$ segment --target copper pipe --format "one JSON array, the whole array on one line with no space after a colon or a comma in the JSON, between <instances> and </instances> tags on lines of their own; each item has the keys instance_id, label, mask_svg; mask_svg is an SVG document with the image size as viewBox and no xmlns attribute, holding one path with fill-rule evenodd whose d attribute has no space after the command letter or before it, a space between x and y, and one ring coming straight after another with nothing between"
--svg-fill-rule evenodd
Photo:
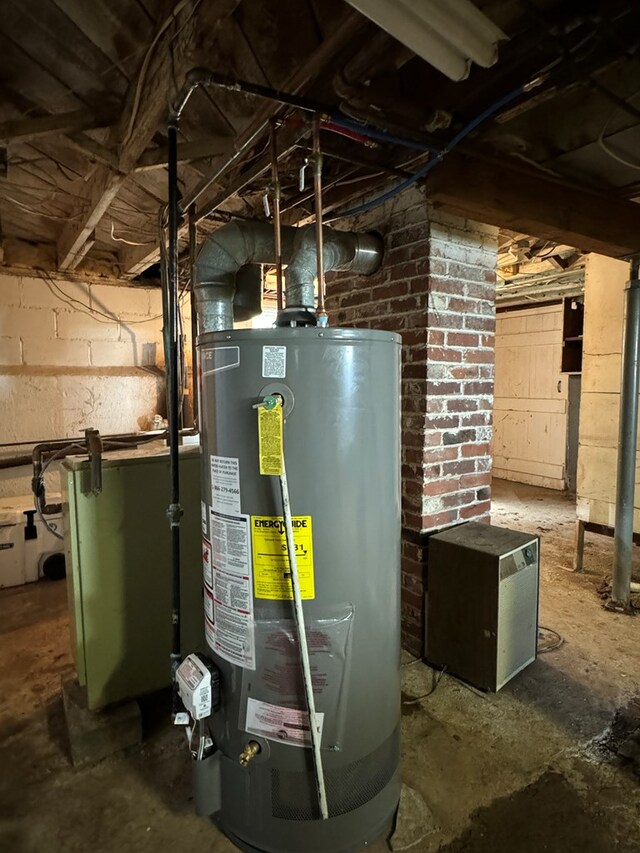
<instances>
[{"instance_id":1,"label":"copper pipe","mask_svg":"<svg viewBox=\"0 0 640 853\"><path fill-rule=\"evenodd\" d=\"M270 138L273 204L274 241L277 287L277 310L281 311L284 306L283 289L283 273L281 231L281 211L280 207L281 197L281 189L279 180L277 140L277 119L270 119Z\"/></svg>"},{"instance_id":2,"label":"copper pipe","mask_svg":"<svg viewBox=\"0 0 640 853\"><path fill-rule=\"evenodd\" d=\"M318 292L317 309L318 325L323 326L327 325L327 316L325 308L324 248L323 243L323 229L322 214L323 210L322 193L322 154L320 146L320 115L316 113L313 122L313 169L314 179L315 213L316 252L317 260L317 282Z\"/></svg>"}]
</instances>

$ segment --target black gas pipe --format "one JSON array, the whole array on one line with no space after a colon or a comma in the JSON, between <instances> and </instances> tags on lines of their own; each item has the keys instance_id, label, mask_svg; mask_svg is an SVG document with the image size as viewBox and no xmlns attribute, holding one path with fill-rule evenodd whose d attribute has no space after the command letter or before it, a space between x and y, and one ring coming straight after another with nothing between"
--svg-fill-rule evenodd
<instances>
[{"instance_id":1,"label":"black gas pipe","mask_svg":"<svg viewBox=\"0 0 640 853\"><path fill-rule=\"evenodd\" d=\"M177 705L175 674L180 661L181 649L180 608L180 523L183 512L180 502L179 461L179 428L178 331L178 217L177 150L177 129L178 119L170 116L168 127L168 256L166 273L163 277L163 321L166 331L164 338L167 376L167 400L170 464L170 504L167 511L171 536L172 572L172 647L170 659L174 694L174 705Z\"/></svg>"}]
</instances>

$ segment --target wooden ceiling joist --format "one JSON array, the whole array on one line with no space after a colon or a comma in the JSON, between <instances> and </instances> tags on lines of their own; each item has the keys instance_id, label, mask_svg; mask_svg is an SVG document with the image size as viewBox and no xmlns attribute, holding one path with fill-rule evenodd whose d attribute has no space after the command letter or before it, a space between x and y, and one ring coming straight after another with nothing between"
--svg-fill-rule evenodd
<instances>
[{"instance_id":1,"label":"wooden ceiling joist","mask_svg":"<svg viewBox=\"0 0 640 853\"><path fill-rule=\"evenodd\" d=\"M219 156L227 152L229 148L230 140L229 136L217 136L177 144L177 150L178 162L185 162ZM167 147L158 147L144 152L139 159L135 167L135 171L145 171L165 167L167 163L168 151Z\"/></svg>"},{"instance_id":2,"label":"wooden ceiling joist","mask_svg":"<svg viewBox=\"0 0 640 853\"><path fill-rule=\"evenodd\" d=\"M102 144L97 142L85 133L66 134L67 140L76 148L84 154L91 160L105 165L114 170L118 170L119 166L117 156L115 151Z\"/></svg>"},{"instance_id":3,"label":"wooden ceiling joist","mask_svg":"<svg viewBox=\"0 0 640 853\"><path fill-rule=\"evenodd\" d=\"M450 153L431 174L427 183L428 196L432 201L453 212L478 221L616 258L625 258L640 251L640 204L564 185L540 174L518 169L506 162L500 165Z\"/></svg>"},{"instance_id":4,"label":"wooden ceiling joist","mask_svg":"<svg viewBox=\"0 0 640 853\"><path fill-rule=\"evenodd\" d=\"M296 93L334 60L336 55L351 44L365 25L364 19L352 10L347 10L343 18L336 22L332 33L323 40L318 47L280 87L285 91ZM228 147L222 156L230 157L237 150L263 126L267 127L267 123L274 110L274 104L270 102L260 102L257 106L252 120L237 138L229 141ZM151 252L148 247L127 247L121 252L122 268L123 274L136 275L159 259L159 250L156 246ZM197 213L198 221L211 212L211 200L198 204ZM181 228L180 236L185 236L187 229L186 225ZM196 187L194 191L198 192L201 187Z\"/></svg>"},{"instance_id":5,"label":"wooden ceiling joist","mask_svg":"<svg viewBox=\"0 0 640 853\"><path fill-rule=\"evenodd\" d=\"M109 126L116 120L120 110L112 106L101 110L82 109L60 114L10 120L0 123L0 139L4 142L25 141L46 135L60 133L69 134L87 130Z\"/></svg>"},{"instance_id":6,"label":"wooden ceiling joist","mask_svg":"<svg viewBox=\"0 0 640 853\"><path fill-rule=\"evenodd\" d=\"M237 174L227 181L225 187L220 191L197 212L199 221L212 214L236 193L267 171L271 165L271 153L266 153L257 158L249 168ZM139 274L156 261L159 255L157 247L132 247L126 246L121 250L120 255L122 267L131 275ZM286 157L296 145L300 138L305 133L305 128L299 128L294 131L290 131L280 139L280 158ZM183 237L189 224L185 222L179 233Z\"/></svg>"},{"instance_id":7,"label":"wooden ceiling joist","mask_svg":"<svg viewBox=\"0 0 640 853\"><path fill-rule=\"evenodd\" d=\"M177 31L170 27L165 31L154 48L145 78L141 83L136 78L127 96L126 106L117 125L110 131L110 145L119 146L118 171L100 164L86 188L80 221L71 221L65 226L58 242L58 265L61 270L75 269L85 253L85 245L129 174L134 168L168 113L168 103L175 86L174 79L180 79L194 63L193 59L197 20L189 16ZM215 0L221 19L235 10L236 0Z\"/></svg>"}]
</instances>

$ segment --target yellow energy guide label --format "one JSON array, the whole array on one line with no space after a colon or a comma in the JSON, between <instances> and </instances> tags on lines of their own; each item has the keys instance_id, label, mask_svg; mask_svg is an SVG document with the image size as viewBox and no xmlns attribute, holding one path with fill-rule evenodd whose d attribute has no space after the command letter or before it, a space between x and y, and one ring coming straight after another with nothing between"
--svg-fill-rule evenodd
<instances>
[{"instance_id":1,"label":"yellow energy guide label","mask_svg":"<svg viewBox=\"0 0 640 853\"><path fill-rule=\"evenodd\" d=\"M253 561L254 593L256 598L275 600L292 600L293 596L284 523L283 517L273 517L251 516ZM299 516L292 519L298 571L302 599L310 600L315 598L312 520L311 516Z\"/></svg>"}]
</instances>

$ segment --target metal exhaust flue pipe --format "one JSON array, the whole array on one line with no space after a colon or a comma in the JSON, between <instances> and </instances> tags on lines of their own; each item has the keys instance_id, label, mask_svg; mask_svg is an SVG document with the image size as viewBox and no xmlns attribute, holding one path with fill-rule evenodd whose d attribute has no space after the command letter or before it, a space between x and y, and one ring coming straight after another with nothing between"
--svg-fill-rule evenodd
<instances>
[{"instance_id":1,"label":"metal exhaust flue pipe","mask_svg":"<svg viewBox=\"0 0 640 853\"><path fill-rule=\"evenodd\" d=\"M276 256L274 229L268 222L233 221L223 226L205 239L196 258L195 267L195 285L199 333L233 329L233 304L238 270L247 264L258 263L274 263ZM287 309L298 308L313 313L315 304L315 280L318 270L316 225L311 225L301 228L281 227L282 260L288 264L285 274L285 292ZM323 270L349 270L357 274L370 275L381 266L383 250L382 240L378 234L337 231L325 226L322 230Z\"/></svg>"}]
</instances>

